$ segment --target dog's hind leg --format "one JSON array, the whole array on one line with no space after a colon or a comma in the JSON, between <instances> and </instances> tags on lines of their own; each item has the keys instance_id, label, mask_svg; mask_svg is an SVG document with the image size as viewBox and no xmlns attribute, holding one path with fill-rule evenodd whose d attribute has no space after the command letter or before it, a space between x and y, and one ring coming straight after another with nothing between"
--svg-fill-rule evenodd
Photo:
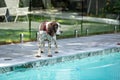
<instances>
[{"instance_id":1,"label":"dog's hind leg","mask_svg":"<svg viewBox=\"0 0 120 80\"><path fill-rule=\"evenodd\" d=\"M41 52L42 46L42 41L39 36L38 43L38 53L34 56L39 57L41 57L41 54L42 50Z\"/></svg>"},{"instance_id":2,"label":"dog's hind leg","mask_svg":"<svg viewBox=\"0 0 120 80\"><path fill-rule=\"evenodd\" d=\"M41 48L40 43L38 47L38 53L34 56L38 57L41 57Z\"/></svg>"}]
</instances>

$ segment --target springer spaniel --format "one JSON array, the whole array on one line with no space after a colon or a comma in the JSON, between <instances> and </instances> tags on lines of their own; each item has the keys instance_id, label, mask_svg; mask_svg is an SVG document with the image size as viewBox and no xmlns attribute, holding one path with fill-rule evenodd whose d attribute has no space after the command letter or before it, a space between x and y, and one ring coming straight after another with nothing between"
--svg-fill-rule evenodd
<instances>
[{"instance_id":1,"label":"springer spaniel","mask_svg":"<svg viewBox=\"0 0 120 80\"><path fill-rule=\"evenodd\" d=\"M60 35L61 33L60 29L61 27L59 23L54 21L50 22L46 22L48 21L41 23L40 27L39 25L38 39L39 44L38 55L37 53L36 57L41 57L41 53L45 52L44 51L45 43L45 41L48 41L48 57L52 57L51 50L51 42L54 42L55 46L55 53L58 53L57 47L58 48L56 40L56 35Z\"/></svg>"}]
</instances>

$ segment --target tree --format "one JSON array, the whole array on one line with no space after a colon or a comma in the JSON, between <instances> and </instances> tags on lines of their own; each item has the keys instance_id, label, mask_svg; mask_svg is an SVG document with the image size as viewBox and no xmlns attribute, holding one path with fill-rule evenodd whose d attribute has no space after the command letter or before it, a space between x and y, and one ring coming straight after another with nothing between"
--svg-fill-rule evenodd
<instances>
[{"instance_id":1,"label":"tree","mask_svg":"<svg viewBox=\"0 0 120 80\"><path fill-rule=\"evenodd\" d=\"M106 3L105 7L104 8L104 12L107 13L112 13L113 11L113 6L110 0L107 0Z\"/></svg>"},{"instance_id":2,"label":"tree","mask_svg":"<svg viewBox=\"0 0 120 80\"><path fill-rule=\"evenodd\" d=\"M120 13L120 0L116 0L114 3L113 10L114 13Z\"/></svg>"},{"instance_id":3,"label":"tree","mask_svg":"<svg viewBox=\"0 0 120 80\"><path fill-rule=\"evenodd\" d=\"M98 0L96 0L96 15L98 15Z\"/></svg>"}]
</instances>

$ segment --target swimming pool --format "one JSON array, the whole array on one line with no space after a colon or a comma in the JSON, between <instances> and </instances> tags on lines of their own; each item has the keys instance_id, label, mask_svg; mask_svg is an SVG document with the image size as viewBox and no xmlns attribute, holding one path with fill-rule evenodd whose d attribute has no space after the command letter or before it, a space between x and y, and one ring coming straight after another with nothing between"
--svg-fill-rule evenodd
<instances>
[{"instance_id":1,"label":"swimming pool","mask_svg":"<svg viewBox=\"0 0 120 80\"><path fill-rule=\"evenodd\" d=\"M0 74L0 80L120 80L120 53L115 53L111 54L105 55L94 56L86 58L80 59L80 60L78 59L70 61L68 61L57 63L53 65L50 65L41 67L25 69L16 70L16 71L9 72L2 74Z\"/></svg>"}]
</instances>

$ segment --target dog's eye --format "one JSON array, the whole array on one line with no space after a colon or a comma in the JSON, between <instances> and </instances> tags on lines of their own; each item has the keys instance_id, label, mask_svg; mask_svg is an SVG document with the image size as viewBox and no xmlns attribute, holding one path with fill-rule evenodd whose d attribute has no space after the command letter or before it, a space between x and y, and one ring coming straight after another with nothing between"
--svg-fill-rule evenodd
<instances>
[{"instance_id":1,"label":"dog's eye","mask_svg":"<svg viewBox=\"0 0 120 80\"><path fill-rule=\"evenodd\" d=\"M56 30L58 27L59 26L55 26Z\"/></svg>"}]
</instances>

